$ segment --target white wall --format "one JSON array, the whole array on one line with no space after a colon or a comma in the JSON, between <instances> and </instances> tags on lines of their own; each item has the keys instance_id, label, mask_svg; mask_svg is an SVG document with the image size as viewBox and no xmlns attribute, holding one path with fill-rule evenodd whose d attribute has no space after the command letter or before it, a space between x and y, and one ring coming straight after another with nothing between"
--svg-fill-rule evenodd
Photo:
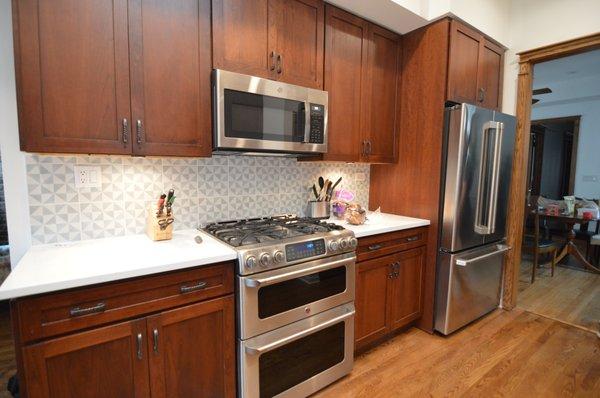
<instances>
[{"instance_id":1,"label":"white wall","mask_svg":"<svg viewBox=\"0 0 600 398\"><path fill-rule=\"evenodd\" d=\"M516 53L595 33L600 32L600 0L572 0L568 1L560 0L512 0L510 12L510 31L508 43L509 50L506 54L505 59L503 101L503 111L512 114L516 113L517 78L518 74L518 59Z\"/></svg>"},{"instance_id":2,"label":"white wall","mask_svg":"<svg viewBox=\"0 0 600 398\"><path fill-rule=\"evenodd\" d=\"M600 198L600 99L594 101L580 102L536 107L532 109L532 119L540 119L569 116L581 115L576 168L576 175L574 191L576 196L588 198ZM584 181L584 176L596 176L599 181Z\"/></svg>"},{"instance_id":3,"label":"white wall","mask_svg":"<svg viewBox=\"0 0 600 398\"><path fill-rule=\"evenodd\" d=\"M27 188L26 181L25 156L19 149L18 123L17 112L12 31L11 4L10 0L0 0L0 149L2 157L2 168L3 172L11 263L13 268L31 245Z\"/></svg>"}]
</instances>

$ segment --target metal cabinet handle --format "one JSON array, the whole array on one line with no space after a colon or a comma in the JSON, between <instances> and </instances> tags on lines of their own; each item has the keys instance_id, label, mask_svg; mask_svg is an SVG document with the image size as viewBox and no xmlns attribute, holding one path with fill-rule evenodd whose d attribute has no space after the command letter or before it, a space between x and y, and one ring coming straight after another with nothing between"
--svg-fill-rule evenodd
<instances>
[{"instance_id":1,"label":"metal cabinet handle","mask_svg":"<svg viewBox=\"0 0 600 398\"><path fill-rule=\"evenodd\" d=\"M408 242L413 242L418 240L419 238L419 236L417 235L409 237L406 238L407 243Z\"/></svg>"},{"instance_id":2,"label":"metal cabinet handle","mask_svg":"<svg viewBox=\"0 0 600 398\"><path fill-rule=\"evenodd\" d=\"M137 349L137 358L141 360L143 358L142 345L142 333L138 333L136 337Z\"/></svg>"},{"instance_id":3,"label":"metal cabinet handle","mask_svg":"<svg viewBox=\"0 0 600 398\"><path fill-rule=\"evenodd\" d=\"M480 88L479 91L478 100L479 102L483 102L485 98L485 88Z\"/></svg>"},{"instance_id":4,"label":"metal cabinet handle","mask_svg":"<svg viewBox=\"0 0 600 398\"><path fill-rule=\"evenodd\" d=\"M182 285L180 288L180 292L182 293L186 293L194 291L203 289L207 286L207 282L201 281L197 283L197 284L189 286Z\"/></svg>"},{"instance_id":5,"label":"metal cabinet handle","mask_svg":"<svg viewBox=\"0 0 600 398\"><path fill-rule=\"evenodd\" d=\"M376 244L368 246L368 251L369 249L371 251L380 249L384 246L381 244Z\"/></svg>"},{"instance_id":6,"label":"metal cabinet handle","mask_svg":"<svg viewBox=\"0 0 600 398\"><path fill-rule=\"evenodd\" d=\"M270 65L269 69L272 71L274 71L276 66L275 65L275 61L276 53L273 51L271 51L270 56Z\"/></svg>"},{"instance_id":7,"label":"metal cabinet handle","mask_svg":"<svg viewBox=\"0 0 600 398\"><path fill-rule=\"evenodd\" d=\"M122 121L122 129L123 131L122 136L122 140L124 144L127 144L128 143L129 135L129 127L127 118L123 118Z\"/></svg>"},{"instance_id":8,"label":"metal cabinet handle","mask_svg":"<svg viewBox=\"0 0 600 398\"><path fill-rule=\"evenodd\" d=\"M157 354L159 353L158 348L158 344L159 334L158 329L155 328L153 331L153 350L155 354Z\"/></svg>"},{"instance_id":9,"label":"metal cabinet handle","mask_svg":"<svg viewBox=\"0 0 600 398\"><path fill-rule=\"evenodd\" d=\"M102 302L101 302L96 305L91 307L84 308L78 307L80 306L75 307L70 310L70 314L73 318L74 317L95 313L103 312L106 308L106 304Z\"/></svg>"},{"instance_id":10,"label":"metal cabinet handle","mask_svg":"<svg viewBox=\"0 0 600 398\"><path fill-rule=\"evenodd\" d=\"M139 118L136 123L136 141L139 147L142 143L142 138L143 124L141 120Z\"/></svg>"},{"instance_id":11,"label":"metal cabinet handle","mask_svg":"<svg viewBox=\"0 0 600 398\"><path fill-rule=\"evenodd\" d=\"M366 143L366 153L367 155L371 155L372 153L372 144L370 140L367 140Z\"/></svg>"},{"instance_id":12,"label":"metal cabinet handle","mask_svg":"<svg viewBox=\"0 0 600 398\"><path fill-rule=\"evenodd\" d=\"M282 54L277 54L277 73L280 74L282 73L282 70L283 58Z\"/></svg>"}]
</instances>

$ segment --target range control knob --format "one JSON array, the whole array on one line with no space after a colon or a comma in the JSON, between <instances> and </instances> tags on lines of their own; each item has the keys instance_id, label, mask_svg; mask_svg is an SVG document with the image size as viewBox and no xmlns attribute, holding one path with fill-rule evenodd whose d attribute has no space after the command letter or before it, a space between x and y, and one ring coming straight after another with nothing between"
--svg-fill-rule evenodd
<instances>
[{"instance_id":1,"label":"range control knob","mask_svg":"<svg viewBox=\"0 0 600 398\"><path fill-rule=\"evenodd\" d=\"M246 260L245 264L247 268L251 269L255 267L256 265L256 257L252 256L249 256Z\"/></svg>"},{"instance_id":2,"label":"range control knob","mask_svg":"<svg viewBox=\"0 0 600 398\"><path fill-rule=\"evenodd\" d=\"M278 250L273 255L273 259L275 263L280 263L280 262L284 261L285 258L283 252Z\"/></svg>"},{"instance_id":3,"label":"range control knob","mask_svg":"<svg viewBox=\"0 0 600 398\"><path fill-rule=\"evenodd\" d=\"M355 248L356 248L358 244L358 240L354 237L352 237L351 239L350 237L349 244L350 242L350 247L354 249Z\"/></svg>"},{"instance_id":4,"label":"range control knob","mask_svg":"<svg viewBox=\"0 0 600 398\"><path fill-rule=\"evenodd\" d=\"M345 238L340 240L340 246L342 250L344 250L348 249L350 244L348 239Z\"/></svg>"},{"instance_id":5,"label":"range control knob","mask_svg":"<svg viewBox=\"0 0 600 398\"><path fill-rule=\"evenodd\" d=\"M261 266L268 266L271 262L271 256L267 253L262 253L260 257L260 262Z\"/></svg>"},{"instance_id":6,"label":"range control knob","mask_svg":"<svg viewBox=\"0 0 600 398\"><path fill-rule=\"evenodd\" d=\"M337 241L333 241L333 240L329 242L328 247L332 252L335 252L339 250L339 243Z\"/></svg>"}]
</instances>

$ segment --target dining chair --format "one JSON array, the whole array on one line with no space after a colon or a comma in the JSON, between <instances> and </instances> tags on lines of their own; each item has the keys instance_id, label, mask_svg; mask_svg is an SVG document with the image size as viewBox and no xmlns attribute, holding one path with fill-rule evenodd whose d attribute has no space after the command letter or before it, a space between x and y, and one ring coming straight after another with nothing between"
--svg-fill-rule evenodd
<instances>
[{"instance_id":1,"label":"dining chair","mask_svg":"<svg viewBox=\"0 0 600 398\"><path fill-rule=\"evenodd\" d=\"M584 224L579 226L579 228L575 230L576 235L575 239L583 241L586 245L586 249L585 253L587 261L590 261L593 254L591 251L593 249L591 240L593 236L600 234L600 222L596 221L595 222L589 223ZM599 200L594 199L593 202L599 203ZM595 224L594 227L590 227L592 223Z\"/></svg>"},{"instance_id":2,"label":"dining chair","mask_svg":"<svg viewBox=\"0 0 600 398\"><path fill-rule=\"evenodd\" d=\"M535 279L535 274L538 267L539 257L542 254L548 254L552 256L551 265L551 277L554 276L555 267L558 248L549 235L549 231L546 225L544 237L540 235L540 216L535 212L533 213L534 223L534 235L525 235L523 241L523 251L533 252L534 258L531 276L531 283L534 283Z\"/></svg>"},{"instance_id":3,"label":"dining chair","mask_svg":"<svg viewBox=\"0 0 600 398\"><path fill-rule=\"evenodd\" d=\"M600 265L600 234L593 236L590 241L590 245L591 243L593 250L592 248L593 261L596 265Z\"/></svg>"}]
</instances>

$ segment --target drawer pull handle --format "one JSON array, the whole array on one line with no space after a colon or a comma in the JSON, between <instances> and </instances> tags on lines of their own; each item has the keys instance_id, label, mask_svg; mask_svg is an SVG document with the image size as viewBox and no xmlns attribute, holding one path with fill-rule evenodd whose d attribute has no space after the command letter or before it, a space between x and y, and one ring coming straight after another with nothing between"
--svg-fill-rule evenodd
<instances>
[{"instance_id":1,"label":"drawer pull handle","mask_svg":"<svg viewBox=\"0 0 600 398\"><path fill-rule=\"evenodd\" d=\"M376 244L368 246L368 249L372 251L375 250L381 249L384 246L381 244Z\"/></svg>"},{"instance_id":2,"label":"drawer pull handle","mask_svg":"<svg viewBox=\"0 0 600 398\"><path fill-rule=\"evenodd\" d=\"M189 286L181 286L180 289L181 293L186 293L194 291L204 289L208 283L201 281L195 285Z\"/></svg>"},{"instance_id":3,"label":"drawer pull handle","mask_svg":"<svg viewBox=\"0 0 600 398\"><path fill-rule=\"evenodd\" d=\"M70 311L70 316L74 317L95 313L103 312L106 308L106 307L105 303L101 302L94 306L85 308L77 307L72 308Z\"/></svg>"},{"instance_id":4,"label":"drawer pull handle","mask_svg":"<svg viewBox=\"0 0 600 398\"><path fill-rule=\"evenodd\" d=\"M412 236L407 238L406 239L407 242L411 242L419 240L419 236L417 234L416 236Z\"/></svg>"},{"instance_id":5,"label":"drawer pull handle","mask_svg":"<svg viewBox=\"0 0 600 398\"><path fill-rule=\"evenodd\" d=\"M155 328L153 331L153 350L155 354L157 354L159 353L158 344L159 334L158 329Z\"/></svg>"}]
</instances>

